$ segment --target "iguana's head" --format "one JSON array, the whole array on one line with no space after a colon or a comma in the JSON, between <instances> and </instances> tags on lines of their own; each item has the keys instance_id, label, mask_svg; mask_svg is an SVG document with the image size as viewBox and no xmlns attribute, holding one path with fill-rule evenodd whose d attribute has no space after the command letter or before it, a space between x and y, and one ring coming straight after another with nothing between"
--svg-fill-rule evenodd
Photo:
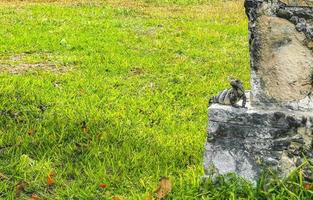
<instances>
[{"instance_id":1,"label":"iguana's head","mask_svg":"<svg viewBox=\"0 0 313 200\"><path fill-rule=\"evenodd\" d=\"M244 90L243 85L243 83L238 79L231 79L230 82L230 84L233 88L242 90L243 91Z\"/></svg>"}]
</instances>

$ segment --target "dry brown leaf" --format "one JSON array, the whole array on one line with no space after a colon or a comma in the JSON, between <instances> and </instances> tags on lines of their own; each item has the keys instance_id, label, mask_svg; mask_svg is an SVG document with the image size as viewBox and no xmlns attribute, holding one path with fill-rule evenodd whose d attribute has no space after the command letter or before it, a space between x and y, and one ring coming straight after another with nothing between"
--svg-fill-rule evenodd
<instances>
[{"instance_id":1,"label":"dry brown leaf","mask_svg":"<svg viewBox=\"0 0 313 200\"><path fill-rule=\"evenodd\" d=\"M53 178L54 174L53 173L49 173L48 175L47 182L48 186L52 186L56 183L55 182Z\"/></svg>"},{"instance_id":2,"label":"dry brown leaf","mask_svg":"<svg viewBox=\"0 0 313 200\"><path fill-rule=\"evenodd\" d=\"M108 185L104 183L102 183L98 186L103 189L104 189L108 187Z\"/></svg>"},{"instance_id":3,"label":"dry brown leaf","mask_svg":"<svg viewBox=\"0 0 313 200\"><path fill-rule=\"evenodd\" d=\"M16 186L16 192L15 193L17 197L21 195L21 193L25 191L26 185L27 185L25 181L20 181Z\"/></svg>"},{"instance_id":4,"label":"dry brown leaf","mask_svg":"<svg viewBox=\"0 0 313 200\"><path fill-rule=\"evenodd\" d=\"M168 194L169 193L171 192L172 188L172 184L168 177L161 177L160 180L159 185L155 192L157 193L157 197L158 199L162 199L166 197Z\"/></svg>"},{"instance_id":5,"label":"dry brown leaf","mask_svg":"<svg viewBox=\"0 0 313 200\"><path fill-rule=\"evenodd\" d=\"M33 129L29 129L28 131L28 135L31 136L34 134L34 130Z\"/></svg>"},{"instance_id":6,"label":"dry brown leaf","mask_svg":"<svg viewBox=\"0 0 313 200\"><path fill-rule=\"evenodd\" d=\"M311 183L304 183L304 185L303 185L305 190L311 190L313 188Z\"/></svg>"},{"instance_id":7,"label":"dry brown leaf","mask_svg":"<svg viewBox=\"0 0 313 200\"><path fill-rule=\"evenodd\" d=\"M31 197L27 200L39 200L38 196L34 193L32 193Z\"/></svg>"},{"instance_id":8,"label":"dry brown leaf","mask_svg":"<svg viewBox=\"0 0 313 200\"><path fill-rule=\"evenodd\" d=\"M114 200L119 200L121 199L117 196L115 196L111 199Z\"/></svg>"}]
</instances>

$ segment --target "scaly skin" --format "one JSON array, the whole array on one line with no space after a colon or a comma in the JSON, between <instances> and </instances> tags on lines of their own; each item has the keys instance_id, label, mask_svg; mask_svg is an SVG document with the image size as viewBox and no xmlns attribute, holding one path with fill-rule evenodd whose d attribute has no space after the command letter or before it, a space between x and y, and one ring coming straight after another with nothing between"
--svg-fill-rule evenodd
<instances>
[{"instance_id":1,"label":"scaly skin","mask_svg":"<svg viewBox=\"0 0 313 200\"><path fill-rule=\"evenodd\" d=\"M216 96L214 96L210 99L209 104L210 105L213 103L218 103L224 105L230 105L237 108L238 107L239 107L236 103L242 99L242 107L244 108L246 104L246 98L245 93L242 82L239 80L230 80L230 85L233 87L229 89L221 92Z\"/></svg>"}]
</instances>

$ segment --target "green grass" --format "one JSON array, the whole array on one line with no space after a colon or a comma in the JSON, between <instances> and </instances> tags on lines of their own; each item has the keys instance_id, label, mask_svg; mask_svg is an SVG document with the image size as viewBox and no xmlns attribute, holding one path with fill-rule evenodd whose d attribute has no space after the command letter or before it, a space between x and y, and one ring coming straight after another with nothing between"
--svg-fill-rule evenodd
<instances>
[{"instance_id":1,"label":"green grass","mask_svg":"<svg viewBox=\"0 0 313 200\"><path fill-rule=\"evenodd\" d=\"M222 190L216 191L213 195L201 195L199 177L203 175L202 157L207 125L207 106L209 96L228 86L226 77L234 76L243 80L247 89L249 85L249 72L247 23L242 6L242 2L234 1L221 2L217 1L183 0L172 1L162 0L153 1L149 0L136 1L126 0L100 2L4 3L0 3L0 62L5 68L1 69L0 100L0 172L8 178L0 181L0 197L4 199L24 199L34 193L41 199L110 199L114 196L118 196L122 199L145 199L146 195L155 190L160 176L169 176L174 184L168 199L190 199L203 198L214 199L214 195L225 194L225 199L232 199L233 193L226 193ZM16 186L22 180L28 184L20 197L16 197ZM51 188L47 187L47 175L54 172L55 185ZM248 195L255 197L256 191L248 184ZM44 66L50 63L52 67L35 68L36 62ZM208 189L204 189L203 193L207 194L214 191L209 184ZM107 189L98 188L101 183L109 184ZM82 122L87 123L88 131L82 129Z\"/></svg>"}]
</instances>

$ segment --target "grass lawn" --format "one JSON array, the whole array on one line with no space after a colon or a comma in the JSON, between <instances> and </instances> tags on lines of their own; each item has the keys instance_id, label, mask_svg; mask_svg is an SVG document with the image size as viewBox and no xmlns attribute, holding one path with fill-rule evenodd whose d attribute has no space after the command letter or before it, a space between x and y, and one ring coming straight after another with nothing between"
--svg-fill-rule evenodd
<instances>
[{"instance_id":1,"label":"grass lawn","mask_svg":"<svg viewBox=\"0 0 313 200\"><path fill-rule=\"evenodd\" d=\"M247 21L244 12L242 1L176 0L110 0L106 1L74 1L0 2L0 191L0 199L26 199L34 194L40 199L111 199L115 196L121 199L144 199L156 189L160 176L169 176L174 186L167 199L192 199L203 198L214 199L199 193L199 177L203 175L202 157L207 125L207 108L209 96L228 86L227 80L228 76L239 77L249 88L249 66ZM235 187L230 186L220 193L227 199L235 199ZM47 185L48 175L52 178L54 184ZM99 184L106 184L107 188L100 188Z\"/></svg>"}]
</instances>

